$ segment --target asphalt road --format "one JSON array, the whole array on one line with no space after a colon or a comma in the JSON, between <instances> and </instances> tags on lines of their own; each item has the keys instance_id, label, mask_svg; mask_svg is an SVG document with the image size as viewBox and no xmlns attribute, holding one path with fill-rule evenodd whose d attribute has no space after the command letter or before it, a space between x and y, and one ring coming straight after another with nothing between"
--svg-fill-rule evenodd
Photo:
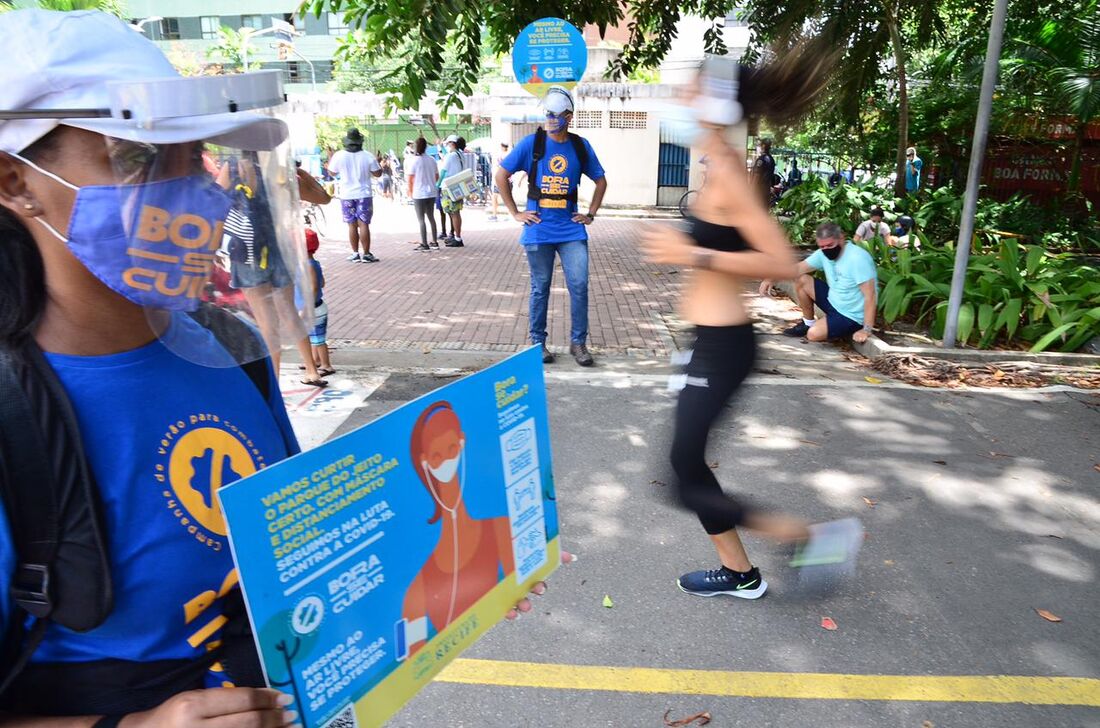
<instances>
[{"instance_id":1,"label":"asphalt road","mask_svg":"<svg viewBox=\"0 0 1100 728\"><path fill-rule=\"evenodd\" d=\"M1076 392L1020 393L928 390L864 380L866 373L822 349L774 338L766 345L767 357L712 439L709 457L725 487L757 502L815 520L857 515L868 529L857 583L822 603L794 599L783 548L749 537L747 547L772 587L762 600L702 599L679 593L674 580L683 571L717 567L712 548L694 517L668 505L665 462L673 397L665 388L663 363L633 359L605 360L592 372L563 361L547 369L554 461L564 545L581 559L557 571L532 615L496 627L464 657L481 660L748 673L914 676L885 681L857 700L738 696L775 694L775 677L741 676L750 690L725 696L627 692L614 679L566 689L541 687L545 677L537 668L517 668L520 687L435 682L389 724L395 726L661 726L667 709L671 719L709 710L713 726L882 727L1100 726L1100 708L996 702L978 692L957 702L889 699L905 686L931 676L1100 677L1100 592L1095 585L1100 539L1100 395ZM343 433L445 383L450 374L396 367L336 432ZM1050 702L1059 702L1057 690L1040 680L1032 686ZM1049 623L1034 610L1047 609L1064 621ZM821 628L823 615L837 622L836 632Z\"/></svg>"}]
</instances>

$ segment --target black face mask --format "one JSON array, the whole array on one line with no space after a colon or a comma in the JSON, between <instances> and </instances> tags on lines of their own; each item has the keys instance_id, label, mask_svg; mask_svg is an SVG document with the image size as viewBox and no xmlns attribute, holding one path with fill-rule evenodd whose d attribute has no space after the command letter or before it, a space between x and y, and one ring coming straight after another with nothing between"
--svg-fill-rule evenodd
<instances>
[{"instance_id":1,"label":"black face mask","mask_svg":"<svg viewBox=\"0 0 1100 728\"><path fill-rule=\"evenodd\" d=\"M823 254L830 260L834 261L840 257L842 250L842 245L838 245L831 248L826 249L822 249Z\"/></svg>"}]
</instances>

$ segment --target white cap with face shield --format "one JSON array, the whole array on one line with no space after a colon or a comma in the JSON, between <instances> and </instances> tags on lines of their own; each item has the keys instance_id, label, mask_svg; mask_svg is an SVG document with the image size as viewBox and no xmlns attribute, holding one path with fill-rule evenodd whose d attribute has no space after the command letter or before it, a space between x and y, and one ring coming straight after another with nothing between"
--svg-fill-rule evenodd
<instances>
[{"instance_id":1,"label":"white cap with face shield","mask_svg":"<svg viewBox=\"0 0 1100 728\"><path fill-rule=\"evenodd\" d=\"M561 86L554 85L549 87L542 99L541 105L544 111L549 114L560 115L565 113L574 111L574 103L573 98L567 89Z\"/></svg>"},{"instance_id":2,"label":"white cap with face shield","mask_svg":"<svg viewBox=\"0 0 1100 728\"><path fill-rule=\"evenodd\" d=\"M106 286L163 321L163 311L194 311L207 302L257 319L274 312L287 287L300 284L304 306L278 306L279 336L268 336L269 349L300 339L312 317L312 276L306 259L287 124L274 113L285 101L278 71L210 77L181 77L155 45L123 21L104 13L21 10L0 14L0 35L19 64L0 65L0 149L51 181L76 191L76 199L65 228L53 227L41 216L33 218L59 240ZM92 186L78 186L20 154L59 126L81 129L103 137L102 164L92 164L101 178ZM185 358L209 359L196 352L178 351ZM245 290L244 302L234 288Z\"/></svg>"}]
</instances>

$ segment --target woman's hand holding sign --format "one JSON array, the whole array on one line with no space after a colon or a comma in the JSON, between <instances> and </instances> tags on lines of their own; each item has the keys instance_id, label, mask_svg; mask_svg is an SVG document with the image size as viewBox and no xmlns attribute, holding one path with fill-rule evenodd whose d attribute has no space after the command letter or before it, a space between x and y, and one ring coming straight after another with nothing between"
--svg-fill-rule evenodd
<instances>
[{"instance_id":1,"label":"woman's hand holding sign","mask_svg":"<svg viewBox=\"0 0 1100 728\"><path fill-rule=\"evenodd\" d=\"M529 598L523 598L514 608L510 609L506 615L506 619L513 621L517 619L522 614L530 612L533 608ZM533 586L530 593L536 596L541 596L547 591L547 583L539 581ZM575 562L578 556L575 555L562 549L561 554L561 562L563 565Z\"/></svg>"}]
</instances>

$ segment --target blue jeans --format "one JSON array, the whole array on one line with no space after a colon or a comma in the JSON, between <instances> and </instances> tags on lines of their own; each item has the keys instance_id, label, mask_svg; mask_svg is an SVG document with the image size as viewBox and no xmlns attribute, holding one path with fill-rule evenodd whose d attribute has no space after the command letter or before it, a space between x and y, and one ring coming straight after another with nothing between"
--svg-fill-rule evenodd
<instances>
[{"instance_id":1,"label":"blue jeans","mask_svg":"<svg viewBox=\"0 0 1100 728\"><path fill-rule=\"evenodd\" d=\"M549 293L554 269L555 254L560 257L570 297L571 317L571 344L585 344L588 333L588 256L587 241L579 240L557 243L524 245L531 274L531 289L529 311L531 341L535 344L545 344Z\"/></svg>"}]
</instances>

